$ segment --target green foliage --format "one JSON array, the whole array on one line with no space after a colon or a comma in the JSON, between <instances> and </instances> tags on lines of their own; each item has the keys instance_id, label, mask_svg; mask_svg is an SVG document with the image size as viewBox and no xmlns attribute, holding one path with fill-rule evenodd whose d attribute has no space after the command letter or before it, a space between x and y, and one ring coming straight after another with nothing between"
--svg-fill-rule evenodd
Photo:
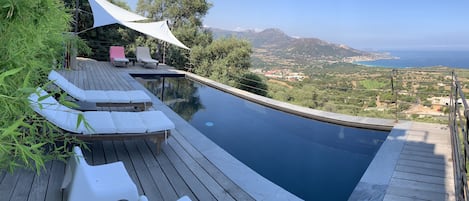
<instances>
[{"instance_id":1,"label":"green foliage","mask_svg":"<svg viewBox=\"0 0 469 201\"><path fill-rule=\"evenodd\" d=\"M240 78L239 76L235 85L237 88L254 93L262 96L266 96L268 91L267 92L268 89L267 84L263 81L261 77L256 74L248 72L244 73Z\"/></svg>"},{"instance_id":2,"label":"green foliage","mask_svg":"<svg viewBox=\"0 0 469 201\"><path fill-rule=\"evenodd\" d=\"M79 37L83 39L90 48L91 52L84 51L78 52L78 56L88 56L96 60L105 61L109 59L109 47L113 45L125 46L127 56L134 57L135 44L134 43L137 37L143 37L143 35L137 32L117 24L109 25L92 29L90 29L93 25L93 17L89 1L85 0L80 0L78 6L80 10L78 14L78 19L75 19L71 31L75 32L75 23L77 23L77 30ZM75 16L76 0L63 0L67 8L67 12L73 16ZM110 2L119 6L130 11L130 7L122 0L110 0Z\"/></svg>"},{"instance_id":3,"label":"green foliage","mask_svg":"<svg viewBox=\"0 0 469 201\"><path fill-rule=\"evenodd\" d=\"M232 75L239 76L250 67L250 55L252 52L249 42L233 38L226 38L222 39L216 40L206 47L198 46L192 48L190 61L195 67L195 72L200 75L217 79L222 79Z\"/></svg>"},{"instance_id":4,"label":"green foliage","mask_svg":"<svg viewBox=\"0 0 469 201\"><path fill-rule=\"evenodd\" d=\"M207 14L208 10L211 6L211 4L204 0L185 0L181 1L175 0L157 0L153 1L139 0L137 6L137 12L150 18L156 21L167 20L173 33L182 43L191 48L197 46L197 45L204 46L208 45L212 39L211 33L202 30L202 18ZM164 49L160 52L164 54L164 62L169 65L181 69L187 66L189 62L189 51L176 47L168 45L163 45L162 41L160 44Z\"/></svg>"},{"instance_id":5,"label":"green foliage","mask_svg":"<svg viewBox=\"0 0 469 201\"><path fill-rule=\"evenodd\" d=\"M368 80L364 80L360 81L360 84L366 89L380 89L385 86L387 85L387 83L378 81L379 80L375 80L367 79Z\"/></svg>"},{"instance_id":6,"label":"green foliage","mask_svg":"<svg viewBox=\"0 0 469 201\"><path fill-rule=\"evenodd\" d=\"M26 167L39 171L44 165L45 161L53 159L64 159L64 152L69 140L61 146L54 142L64 136L56 134L54 127L42 118L37 116L29 106L27 97L40 85L45 82L47 75L54 65L61 65L55 61L63 59L64 46L67 42L65 33L69 27L70 16L66 14L63 4L58 0L12 0L1 3L0 11L0 109L1 113L0 124L0 168L12 171L18 167Z\"/></svg>"}]
</instances>

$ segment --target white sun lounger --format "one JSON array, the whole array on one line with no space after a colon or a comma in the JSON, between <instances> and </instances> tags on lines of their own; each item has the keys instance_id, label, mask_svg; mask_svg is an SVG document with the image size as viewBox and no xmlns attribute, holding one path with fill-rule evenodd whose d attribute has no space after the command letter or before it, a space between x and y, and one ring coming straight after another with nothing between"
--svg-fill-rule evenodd
<instances>
[{"instance_id":1,"label":"white sun lounger","mask_svg":"<svg viewBox=\"0 0 469 201\"><path fill-rule=\"evenodd\" d=\"M96 107L127 107L131 106L136 107L142 110L145 110L152 106L152 102L150 97L143 91L139 90L122 91L114 90L84 90L76 86L56 71L52 70L48 75L48 79L52 81L59 87L75 99L79 101L96 103Z\"/></svg>"},{"instance_id":2,"label":"white sun lounger","mask_svg":"<svg viewBox=\"0 0 469 201\"><path fill-rule=\"evenodd\" d=\"M137 62L142 62L144 65L143 64L144 68L146 64L155 64L155 68L159 67L158 66L159 61L151 58L150 52L148 47L137 47L136 50L136 54Z\"/></svg>"},{"instance_id":3,"label":"white sun lounger","mask_svg":"<svg viewBox=\"0 0 469 201\"><path fill-rule=\"evenodd\" d=\"M68 201L96 200L105 201L115 201L119 200L138 201L147 201L146 195L139 196L137 188L125 168L124 164L120 161L108 164L93 166L88 165L79 147L73 147L74 156L71 156L67 164L64 179L62 183L62 190L66 190L66 196Z\"/></svg>"},{"instance_id":4,"label":"white sun lounger","mask_svg":"<svg viewBox=\"0 0 469 201\"><path fill-rule=\"evenodd\" d=\"M170 134L170 130L175 128L174 123L166 117L166 115L160 111L125 112L95 111L91 111L83 112L66 107L50 96L44 99L39 98L49 96L46 91L39 89L38 93L34 93L29 96L30 105L33 110L61 129L80 139L87 140L123 140L132 138L148 138L155 142L157 146L157 153L161 148L161 144ZM92 129L86 128L83 123L77 126L79 115L82 115Z\"/></svg>"}]
</instances>

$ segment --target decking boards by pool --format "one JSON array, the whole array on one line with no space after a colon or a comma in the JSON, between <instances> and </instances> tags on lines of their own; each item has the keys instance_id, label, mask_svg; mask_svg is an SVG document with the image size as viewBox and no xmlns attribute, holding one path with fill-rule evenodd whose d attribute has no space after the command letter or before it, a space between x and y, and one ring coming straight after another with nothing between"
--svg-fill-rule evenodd
<instances>
[{"instance_id":1,"label":"decking boards by pool","mask_svg":"<svg viewBox=\"0 0 469 201\"><path fill-rule=\"evenodd\" d=\"M383 200L387 201L400 200L421 200L450 201L455 200L455 196L453 166L449 131L446 125L412 122L406 122L395 127L388 137L387 141L384 143L365 173L349 199L349 201L362 200Z\"/></svg>"},{"instance_id":2,"label":"decking boards by pool","mask_svg":"<svg viewBox=\"0 0 469 201\"><path fill-rule=\"evenodd\" d=\"M454 179L451 146L448 127L444 125L420 123L413 122L409 130L407 130L407 137L387 190L384 200L407 200L411 199L418 200L455 200L454 189Z\"/></svg>"}]
</instances>

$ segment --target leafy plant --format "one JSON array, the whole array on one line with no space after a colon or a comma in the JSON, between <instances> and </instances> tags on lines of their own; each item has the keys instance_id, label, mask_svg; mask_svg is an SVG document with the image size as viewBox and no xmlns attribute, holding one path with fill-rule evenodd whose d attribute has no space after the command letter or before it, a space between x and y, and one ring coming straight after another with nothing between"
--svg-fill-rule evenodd
<instances>
[{"instance_id":1,"label":"leafy plant","mask_svg":"<svg viewBox=\"0 0 469 201\"><path fill-rule=\"evenodd\" d=\"M62 58L67 41L65 33L69 27L70 17L65 11L63 3L58 0L8 0L0 5L0 61L0 168L12 171L20 166L40 171L46 161L54 159L64 159L67 155L68 146L75 140L71 138L66 138L57 132L56 128L35 113L29 106L28 96L35 91L37 87L46 82L46 78L51 69L61 64L57 60Z\"/></svg>"}]
</instances>

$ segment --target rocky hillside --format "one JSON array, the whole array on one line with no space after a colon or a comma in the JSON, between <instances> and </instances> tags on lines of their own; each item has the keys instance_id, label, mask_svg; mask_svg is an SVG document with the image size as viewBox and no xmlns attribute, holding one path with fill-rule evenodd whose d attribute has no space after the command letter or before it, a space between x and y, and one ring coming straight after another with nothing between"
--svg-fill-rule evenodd
<instances>
[{"instance_id":1,"label":"rocky hillside","mask_svg":"<svg viewBox=\"0 0 469 201\"><path fill-rule=\"evenodd\" d=\"M251 30L239 32L219 29L214 28L210 28L215 38L228 37L235 37L247 40L251 42L254 51L253 58L253 63L254 67L305 67L320 62L342 61L350 57L372 57L370 53L358 50L342 45L330 43L316 38L295 38L287 35L279 29L267 29L260 32L256 32Z\"/></svg>"}]
</instances>

